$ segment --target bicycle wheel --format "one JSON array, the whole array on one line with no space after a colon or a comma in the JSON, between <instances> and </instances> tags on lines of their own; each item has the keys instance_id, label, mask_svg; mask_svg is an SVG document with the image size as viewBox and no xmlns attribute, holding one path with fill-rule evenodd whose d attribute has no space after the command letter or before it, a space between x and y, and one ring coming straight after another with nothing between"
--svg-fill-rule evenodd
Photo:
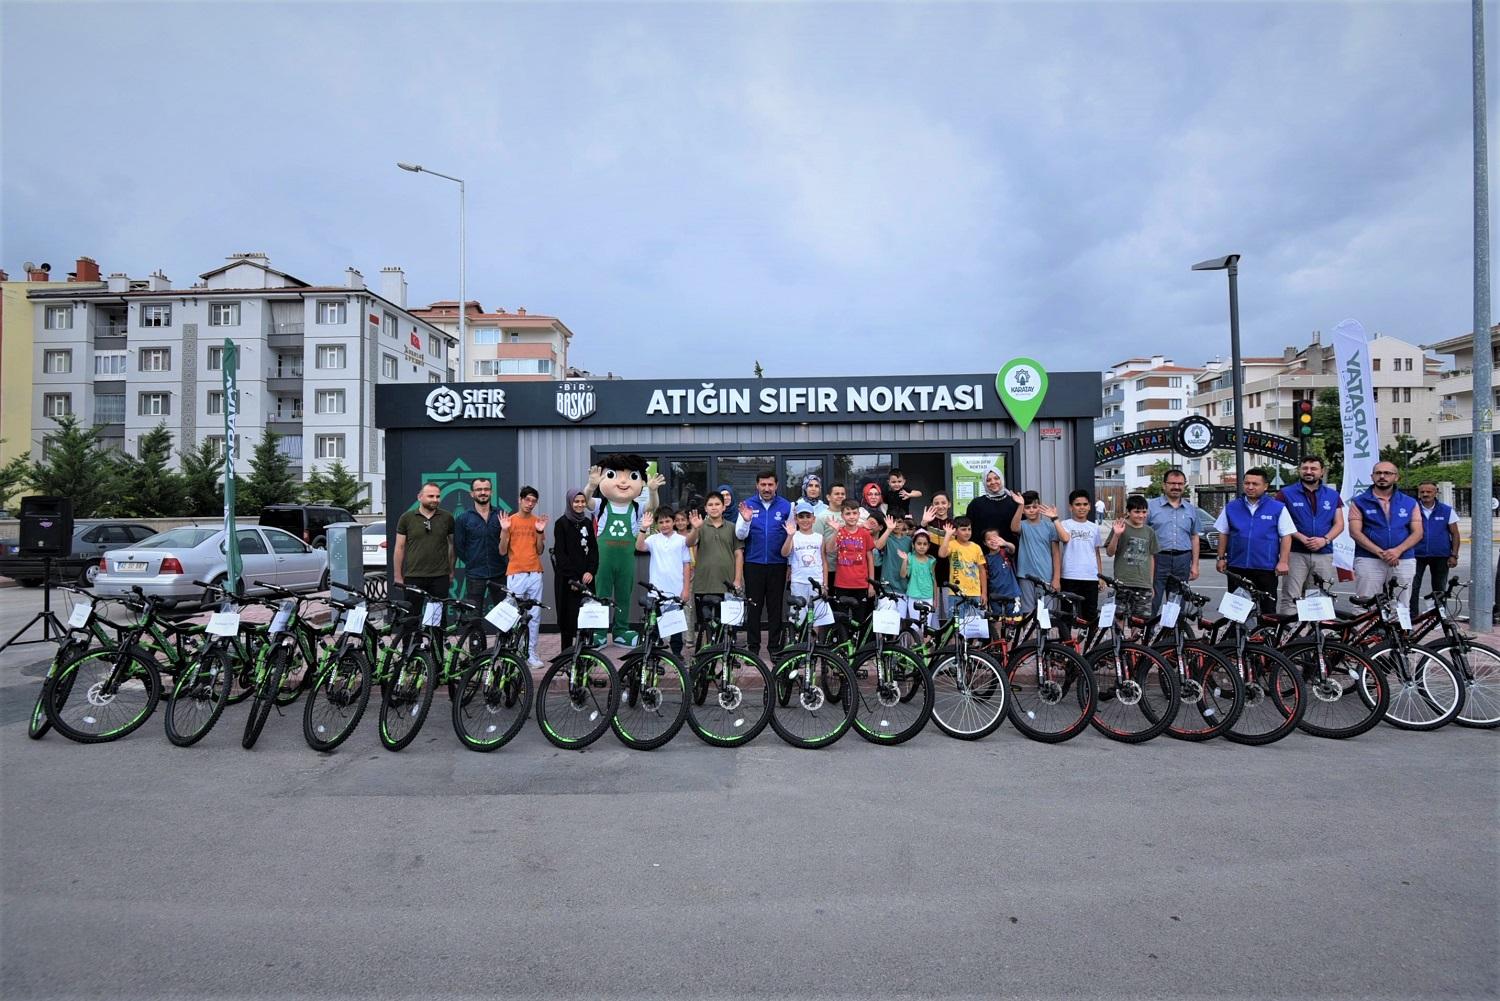
<instances>
[{"instance_id":1,"label":"bicycle wheel","mask_svg":"<svg viewBox=\"0 0 1500 1001\"><path fill-rule=\"evenodd\" d=\"M1289 645L1281 651L1302 674L1307 708L1298 726L1307 733L1333 739L1342 739L1359 735L1374 727L1382 719L1389 701L1390 689L1383 673L1370 664L1367 653L1341 643L1325 642L1321 659L1315 641Z\"/></svg>"},{"instance_id":2,"label":"bicycle wheel","mask_svg":"<svg viewBox=\"0 0 1500 1001\"><path fill-rule=\"evenodd\" d=\"M596 740L609 728L619 702L620 692L617 674L611 661L597 651L583 650L575 658L568 656L554 663L542 677L536 696L537 721L545 737L556 746L571 750L582 749Z\"/></svg>"},{"instance_id":3,"label":"bicycle wheel","mask_svg":"<svg viewBox=\"0 0 1500 1001\"><path fill-rule=\"evenodd\" d=\"M1007 714L1014 725L1028 738L1049 743L1058 743L1075 737L1085 729L1096 709L1097 695L1093 673L1083 658L1069 648L1050 644L1041 655L1034 645L1013 652L1007 667L1010 695L1007 705Z\"/></svg>"},{"instance_id":4,"label":"bicycle wheel","mask_svg":"<svg viewBox=\"0 0 1500 1001\"><path fill-rule=\"evenodd\" d=\"M486 752L498 749L518 734L530 713L534 682L529 668L519 656L508 652L496 652L492 657L480 659L471 664L458 685L459 695L452 702L452 715L455 732L463 745L472 750Z\"/></svg>"},{"instance_id":5,"label":"bicycle wheel","mask_svg":"<svg viewBox=\"0 0 1500 1001\"><path fill-rule=\"evenodd\" d=\"M454 642L459 651L453 676L447 682L447 690L450 701L458 697L460 680L468 673L471 664L484 658L487 652L487 639L482 626L477 622L469 622L460 629Z\"/></svg>"},{"instance_id":6,"label":"bicycle wheel","mask_svg":"<svg viewBox=\"0 0 1500 1001\"><path fill-rule=\"evenodd\" d=\"M1247 643L1242 664L1238 665L1245 689L1245 701L1238 718L1224 734L1225 740L1246 745L1264 745L1280 740L1295 730L1306 709L1306 697L1300 673L1284 655L1264 644ZM1234 661L1235 653L1227 649L1223 652Z\"/></svg>"},{"instance_id":7,"label":"bicycle wheel","mask_svg":"<svg viewBox=\"0 0 1500 1001\"><path fill-rule=\"evenodd\" d=\"M304 739L313 750L330 753L353 733L367 707L371 692L372 668L361 650L350 648L344 650L314 683L304 704L303 719Z\"/></svg>"},{"instance_id":8,"label":"bicycle wheel","mask_svg":"<svg viewBox=\"0 0 1500 1001\"><path fill-rule=\"evenodd\" d=\"M1108 738L1127 743L1140 743L1160 735L1175 719L1180 707L1180 689L1177 674L1164 658L1148 648L1135 643L1122 642L1117 656L1113 645L1095 647L1085 658L1096 682L1098 704L1091 720L1093 727Z\"/></svg>"},{"instance_id":9,"label":"bicycle wheel","mask_svg":"<svg viewBox=\"0 0 1500 1001\"><path fill-rule=\"evenodd\" d=\"M930 674L934 689L932 720L947 736L965 740L977 740L993 732L1005 719L1010 693L1004 670L997 661L985 653L950 647L941 651L934 657Z\"/></svg>"},{"instance_id":10,"label":"bicycle wheel","mask_svg":"<svg viewBox=\"0 0 1500 1001\"><path fill-rule=\"evenodd\" d=\"M393 678L384 688L379 716L381 745L392 751L400 751L413 741L424 723L431 706L437 681L437 667L432 650L420 646L393 670Z\"/></svg>"},{"instance_id":11,"label":"bicycle wheel","mask_svg":"<svg viewBox=\"0 0 1500 1001\"><path fill-rule=\"evenodd\" d=\"M898 647L885 647L878 653L871 647L856 653L853 665L858 693L854 725L860 736L874 743L892 745L901 743L921 732L930 717L934 695L933 683L920 659L909 650Z\"/></svg>"},{"instance_id":12,"label":"bicycle wheel","mask_svg":"<svg viewBox=\"0 0 1500 1001\"><path fill-rule=\"evenodd\" d=\"M275 697L282 684L290 657L290 652L286 646L278 644L264 652L265 662L259 685L254 689L249 714L246 720L241 742L244 749L251 749L259 738L275 701Z\"/></svg>"},{"instance_id":13,"label":"bicycle wheel","mask_svg":"<svg viewBox=\"0 0 1500 1001\"><path fill-rule=\"evenodd\" d=\"M630 654L623 660L619 672L620 700L610 723L617 737L629 747L639 750L652 750L666 744L677 734L686 718L688 706L686 673L679 658L668 651L654 650L648 653Z\"/></svg>"},{"instance_id":14,"label":"bicycle wheel","mask_svg":"<svg viewBox=\"0 0 1500 1001\"><path fill-rule=\"evenodd\" d=\"M66 664L54 684L52 698L44 703L44 711L60 734L79 743L107 742L126 736L142 725L154 710L160 697L161 679L154 662L136 649L96 649Z\"/></svg>"},{"instance_id":15,"label":"bicycle wheel","mask_svg":"<svg viewBox=\"0 0 1500 1001\"><path fill-rule=\"evenodd\" d=\"M1399 729L1422 731L1438 729L1454 720L1462 709L1465 687L1461 673L1446 656L1420 647L1407 648L1404 652L1391 645L1374 652L1369 660L1384 677L1390 692L1384 720ZM1371 693L1365 693L1368 701Z\"/></svg>"},{"instance_id":16,"label":"bicycle wheel","mask_svg":"<svg viewBox=\"0 0 1500 1001\"><path fill-rule=\"evenodd\" d=\"M692 682L696 691L700 686L706 693L703 703L689 706L687 724L705 742L718 747L735 747L754 739L770 721L773 685L769 670L755 655L740 649L707 651L695 659L692 668Z\"/></svg>"},{"instance_id":17,"label":"bicycle wheel","mask_svg":"<svg viewBox=\"0 0 1500 1001\"><path fill-rule=\"evenodd\" d=\"M1454 722L1459 726L1475 728L1500 728L1500 651L1492 647L1470 641L1461 647L1446 637L1426 645L1427 648L1442 653L1450 659L1461 672L1466 689L1463 706Z\"/></svg>"},{"instance_id":18,"label":"bicycle wheel","mask_svg":"<svg viewBox=\"0 0 1500 1001\"><path fill-rule=\"evenodd\" d=\"M1244 683L1228 658L1203 640L1191 640L1184 645L1182 663L1178 663L1175 645L1157 650L1177 672L1180 689L1179 711L1174 721L1167 729L1168 734L1179 739L1191 741L1204 741L1220 736L1232 727L1243 709L1245 698Z\"/></svg>"},{"instance_id":19,"label":"bicycle wheel","mask_svg":"<svg viewBox=\"0 0 1500 1001\"><path fill-rule=\"evenodd\" d=\"M816 749L829 746L842 737L854 720L859 703L858 688L851 668L842 659L815 652L811 655L802 650L785 657L776 663L771 672L778 688L790 680L791 686L787 705L773 705L770 722L777 734L790 745L804 749ZM836 703L830 696L824 684L825 679L834 679L833 684L844 697Z\"/></svg>"},{"instance_id":20,"label":"bicycle wheel","mask_svg":"<svg viewBox=\"0 0 1500 1001\"><path fill-rule=\"evenodd\" d=\"M65 681L58 681L66 665L86 653L89 645L88 640L73 640L61 646L52 661L40 687L29 722L28 735L31 739L40 739L53 727L45 705L48 700L65 702L72 685L71 677Z\"/></svg>"},{"instance_id":21,"label":"bicycle wheel","mask_svg":"<svg viewBox=\"0 0 1500 1001\"><path fill-rule=\"evenodd\" d=\"M165 733L171 743L180 747L188 747L200 740L212 729L226 706L232 679L231 665L223 647L214 646L205 649L190 659L178 676L171 697L164 710Z\"/></svg>"}]
</instances>

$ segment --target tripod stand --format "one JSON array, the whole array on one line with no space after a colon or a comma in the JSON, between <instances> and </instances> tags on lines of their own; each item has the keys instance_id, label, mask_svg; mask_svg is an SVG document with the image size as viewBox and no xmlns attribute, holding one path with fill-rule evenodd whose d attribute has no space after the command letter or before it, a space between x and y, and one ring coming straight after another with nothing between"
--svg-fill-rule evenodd
<instances>
[{"instance_id":1,"label":"tripod stand","mask_svg":"<svg viewBox=\"0 0 1500 1001\"><path fill-rule=\"evenodd\" d=\"M68 632L51 609L51 589L53 582L53 557L44 555L43 560L44 576L43 583L44 605L42 610L37 613L19 630L0 646L0 653L12 645L23 645L50 642L59 642L67 636ZM40 638L23 640L20 638L39 622L42 626L44 635Z\"/></svg>"}]
</instances>

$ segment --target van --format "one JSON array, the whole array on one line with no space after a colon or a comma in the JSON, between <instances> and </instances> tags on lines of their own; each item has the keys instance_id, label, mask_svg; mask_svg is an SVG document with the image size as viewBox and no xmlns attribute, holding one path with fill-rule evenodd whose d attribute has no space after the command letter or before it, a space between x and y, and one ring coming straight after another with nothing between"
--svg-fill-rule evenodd
<instances>
[{"instance_id":1,"label":"van","mask_svg":"<svg viewBox=\"0 0 1500 1001\"><path fill-rule=\"evenodd\" d=\"M282 529L301 539L305 543L316 548L326 548L326 531L328 525L343 522L351 522L356 520L352 514L344 509L326 505L277 504L264 507L260 513L259 524Z\"/></svg>"}]
</instances>

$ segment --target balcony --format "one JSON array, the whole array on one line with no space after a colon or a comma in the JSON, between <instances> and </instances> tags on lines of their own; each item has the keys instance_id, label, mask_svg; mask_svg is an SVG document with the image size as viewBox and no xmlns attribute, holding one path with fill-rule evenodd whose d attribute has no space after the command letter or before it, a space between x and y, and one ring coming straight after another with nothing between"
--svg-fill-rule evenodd
<instances>
[{"instance_id":1,"label":"balcony","mask_svg":"<svg viewBox=\"0 0 1500 1001\"><path fill-rule=\"evenodd\" d=\"M298 321L288 321L273 324L267 332L267 345L272 348L301 348L304 338L305 323Z\"/></svg>"},{"instance_id":2,"label":"balcony","mask_svg":"<svg viewBox=\"0 0 1500 1001\"><path fill-rule=\"evenodd\" d=\"M1098 439L1101 435L1106 437L1124 433L1124 415L1120 413L1094 419L1094 426L1095 438Z\"/></svg>"},{"instance_id":3,"label":"balcony","mask_svg":"<svg viewBox=\"0 0 1500 1001\"><path fill-rule=\"evenodd\" d=\"M1122 386L1117 385L1112 389L1105 392L1102 398L1102 404L1106 406L1113 404L1118 405L1123 403L1124 399L1124 394Z\"/></svg>"}]
</instances>

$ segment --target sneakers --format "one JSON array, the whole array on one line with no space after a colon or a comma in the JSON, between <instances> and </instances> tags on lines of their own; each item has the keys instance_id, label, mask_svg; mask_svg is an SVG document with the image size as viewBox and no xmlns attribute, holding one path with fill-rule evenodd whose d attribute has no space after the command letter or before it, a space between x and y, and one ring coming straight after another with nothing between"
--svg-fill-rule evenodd
<instances>
[{"instance_id":1,"label":"sneakers","mask_svg":"<svg viewBox=\"0 0 1500 1001\"><path fill-rule=\"evenodd\" d=\"M544 662L535 656L531 656L527 661L527 666L534 670L540 669L546 666Z\"/></svg>"}]
</instances>

